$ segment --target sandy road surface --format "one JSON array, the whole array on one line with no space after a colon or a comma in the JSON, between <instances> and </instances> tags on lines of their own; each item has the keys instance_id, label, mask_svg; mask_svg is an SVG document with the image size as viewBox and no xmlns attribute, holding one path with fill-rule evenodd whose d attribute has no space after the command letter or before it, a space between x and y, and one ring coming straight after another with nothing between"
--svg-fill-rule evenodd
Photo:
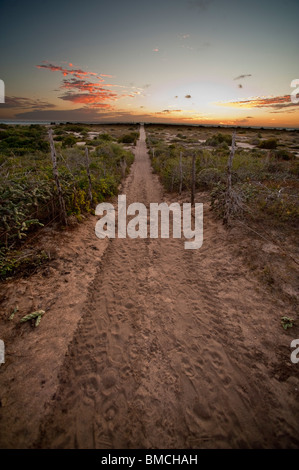
<instances>
[{"instance_id":1,"label":"sandy road surface","mask_svg":"<svg viewBox=\"0 0 299 470\"><path fill-rule=\"evenodd\" d=\"M277 312L276 304L250 276L239 260L230 255L223 228L204 211L204 244L200 250L185 250L181 239L116 239L111 241L93 282L84 309L84 314L71 344L60 374L60 385L47 410L47 415L42 424L37 447L68 448L184 448L296 447L299 443L298 426L299 413L298 392L298 370L290 382L283 381L279 375L280 353L284 346L285 338L280 330L273 326L273 317ZM162 189L152 172L146 149L144 131L141 127L141 136L136 149L136 159L124 188L128 203L135 202L149 203L162 201Z\"/></svg>"},{"instance_id":2,"label":"sandy road surface","mask_svg":"<svg viewBox=\"0 0 299 470\"><path fill-rule=\"evenodd\" d=\"M204 194L197 194L196 202L204 202L204 242L200 250L185 250L183 239L131 239L97 240L94 234L94 219L82 225L75 231L66 234L63 242L57 241L58 257L45 278L42 273L20 283L8 284L3 308L5 312L19 301L20 311L15 323L1 317L1 334L7 345L7 360L0 371L0 447L71 448L248 448L299 447L299 364L290 365L290 334L279 326L280 315L289 315L288 307L267 292L233 253L226 230L212 217ZM141 202L147 205L164 200L163 190L152 170L146 150L144 131L141 127L141 136L136 148L136 158L123 188L128 203ZM38 329L16 324L23 314L31 312L33 308L45 308L46 313ZM189 202L182 197L179 202Z\"/></svg>"}]
</instances>

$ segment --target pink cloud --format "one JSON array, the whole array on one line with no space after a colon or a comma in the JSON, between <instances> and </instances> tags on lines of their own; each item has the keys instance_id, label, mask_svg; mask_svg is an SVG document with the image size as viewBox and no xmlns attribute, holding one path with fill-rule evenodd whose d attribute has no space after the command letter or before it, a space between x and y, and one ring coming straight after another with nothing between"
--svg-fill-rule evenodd
<instances>
[{"instance_id":1,"label":"pink cloud","mask_svg":"<svg viewBox=\"0 0 299 470\"><path fill-rule=\"evenodd\" d=\"M81 78L91 76L97 76L97 74L93 72L88 72L81 69L72 68L68 69L68 68L45 62L43 65L37 65L36 67L40 69L46 69L55 72L60 72L65 76L69 75L73 75L77 78ZM71 63L67 64L71 67L74 65Z\"/></svg>"},{"instance_id":2,"label":"pink cloud","mask_svg":"<svg viewBox=\"0 0 299 470\"><path fill-rule=\"evenodd\" d=\"M100 74L93 72L85 71L79 68L69 68L65 66L57 65L46 62L41 65L35 66L38 68L48 70L52 72L60 72L65 77L62 81L60 88L66 92L59 97L59 98L66 101L83 104L90 107L97 108L108 108L112 106L108 103L126 97L132 98L141 93L138 91L131 92L128 88L133 88L120 85L105 83L105 78L112 78L112 75L104 74ZM111 89L117 87L125 89L123 94L119 94ZM73 65L70 61L67 66L73 67ZM126 88L129 92L125 92Z\"/></svg>"},{"instance_id":3,"label":"pink cloud","mask_svg":"<svg viewBox=\"0 0 299 470\"><path fill-rule=\"evenodd\" d=\"M221 102L216 104L223 106L239 107L254 108L273 108L278 110L282 110L286 108L295 106L291 101L290 95L280 95L282 96L268 97L261 97L251 98L246 100L242 100L233 102Z\"/></svg>"}]
</instances>

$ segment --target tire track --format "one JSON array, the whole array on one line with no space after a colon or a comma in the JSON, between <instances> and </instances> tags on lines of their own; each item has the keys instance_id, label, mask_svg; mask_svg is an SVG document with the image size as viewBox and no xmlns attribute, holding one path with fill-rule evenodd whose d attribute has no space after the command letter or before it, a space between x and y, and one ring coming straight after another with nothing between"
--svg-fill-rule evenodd
<instances>
[{"instance_id":1,"label":"tire track","mask_svg":"<svg viewBox=\"0 0 299 470\"><path fill-rule=\"evenodd\" d=\"M82 318L60 373L60 386L48 406L46 418L41 424L40 436L34 447L67 448L185 448L295 447L299 443L296 435L298 408L296 401L287 398L288 387L271 377L271 363L277 341L282 341L269 325L275 304L248 275L244 267L230 253L224 230L205 211L204 246L198 251L184 250L183 241L176 239L116 239L111 241L91 287ZM122 192L127 195L127 204L139 201L149 207L150 202L162 202L163 191L152 171L146 149L144 131L141 127L141 137L137 145L135 161ZM268 321L264 326L258 323L261 310ZM262 342L265 338L269 347L264 349Z\"/></svg>"}]
</instances>

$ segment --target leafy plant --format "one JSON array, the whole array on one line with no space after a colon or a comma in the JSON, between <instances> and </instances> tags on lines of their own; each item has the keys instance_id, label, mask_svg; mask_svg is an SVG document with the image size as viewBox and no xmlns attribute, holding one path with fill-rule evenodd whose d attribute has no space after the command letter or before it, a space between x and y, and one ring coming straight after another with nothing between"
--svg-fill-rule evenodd
<instances>
[{"instance_id":1,"label":"leafy plant","mask_svg":"<svg viewBox=\"0 0 299 470\"><path fill-rule=\"evenodd\" d=\"M277 147L277 140L273 138L265 140L264 140L260 142L259 147L259 148L266 149L276 149Z\"/></svg>"},{"instance_id":2,"label":"leafy plant","mask_svg":"<svg viewBox=\"0 0 299 470\"><path fill-rule=\"evenodd\" d=\"M293 327L295 320L287 316L283 316L282 318L281 316L281 323L282 327L286 330L289 328Z\"/></svg>"},{"instance_id":3,"label":"leafy plant","mask_svg":"<svg viewBox=\"0 0 299 470\"><path fill-rule=\"evenodd\" d=\"M131 132L130 134L126 134L120 137L118 140L119 143L134 143L132 144L136 145L136 142L139 136L139 133L137 132Z\"/></svg>"},{"instance_id":4,"label":"leafy plant","mask_svg":"<svg viewBox=\"0 0 299 470\"><path fill-rule=\"evenodd\" d=\"M54 181L50 155L48 151L48 144L43 151L33 149L33 140L42 141L46 138L45 127L41 126L36 127L26 126L5 126L0 128L0 278L4 279L21 272L28 273L33 271L48 258L43 252L28 253L21 253L22 246L28 237L41 227L54 221L59 222L60 209L57 191ZM124 166L127 175L134 158L133 154L121 145L114 142L105 134L101 134L105 138L96 141L96 149L89 154L90 172L92 187L92 200L94 205L116 194L124 172ZM58 143L57 148L57 165L62 192L66 207L67 216L74 216L80 221L82 214L92 211L89 192L89 182L86 169L84 151L78 147L63 148ZM71 144L77 140L73 136L66 134L67 131L84 132L88 128L81 126L63 125L55 127L55 132L67 143ZM24 152L15 153L16 141L25 139L29 139ZM5 142L5 152L1 151L1 145Z\"/></svg>"},{"instance_id":5,"label":"leafy plant","mask_svg":"<svg viewBox=\"0 0 299 470\"><path fill-rule=\"evenodd\" d=\"M224 144L231 145L232 141L232 139L231 135L219 133L217 133L217 134L206 140L206 145L215 147L219 146L224 143Z\"/></svg>"}]
</instances>

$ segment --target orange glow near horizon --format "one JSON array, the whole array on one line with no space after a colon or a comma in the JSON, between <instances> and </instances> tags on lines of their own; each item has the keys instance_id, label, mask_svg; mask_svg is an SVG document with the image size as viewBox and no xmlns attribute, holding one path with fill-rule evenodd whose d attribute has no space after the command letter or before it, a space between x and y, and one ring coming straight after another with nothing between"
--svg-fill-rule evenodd
<instances>
[{"instance_id":1,"label":"orange glow near horizon","mask_svg":"<svg viewBox=\"0 0 299 470\"><path fill-rule=\"evenodd\" d=\"M28 119L30 115L44 114L45 118L40 120L63 120L58 116L67 116L66 120L70 120L73 114L75 121L82 120L99 121L133 121L204 125L222 125L252 127L299 127L299 104L292 104L290 94L283 94L276 96L257 96L235 100L212 101L215 96L215 88L213 82L193 83L193 92L188 94L189 88L179 82L174 82L168 88L164 85L148 91L149 84L142 87L136 87L133 83L129 85L113 83L114 75L92 72L75 67L72 62L62 63L65 65L58 65L44 61L41 65L36 65L37 69L58 73L62 78L58 86L56 98L52 95L47 99L37 99L13 96L8 99L2 110L5 114L5 119L18 120L18 116ZM229 86L217 87L218 93L223 96L234 94Z\"/></svg>"}]
</instances>

